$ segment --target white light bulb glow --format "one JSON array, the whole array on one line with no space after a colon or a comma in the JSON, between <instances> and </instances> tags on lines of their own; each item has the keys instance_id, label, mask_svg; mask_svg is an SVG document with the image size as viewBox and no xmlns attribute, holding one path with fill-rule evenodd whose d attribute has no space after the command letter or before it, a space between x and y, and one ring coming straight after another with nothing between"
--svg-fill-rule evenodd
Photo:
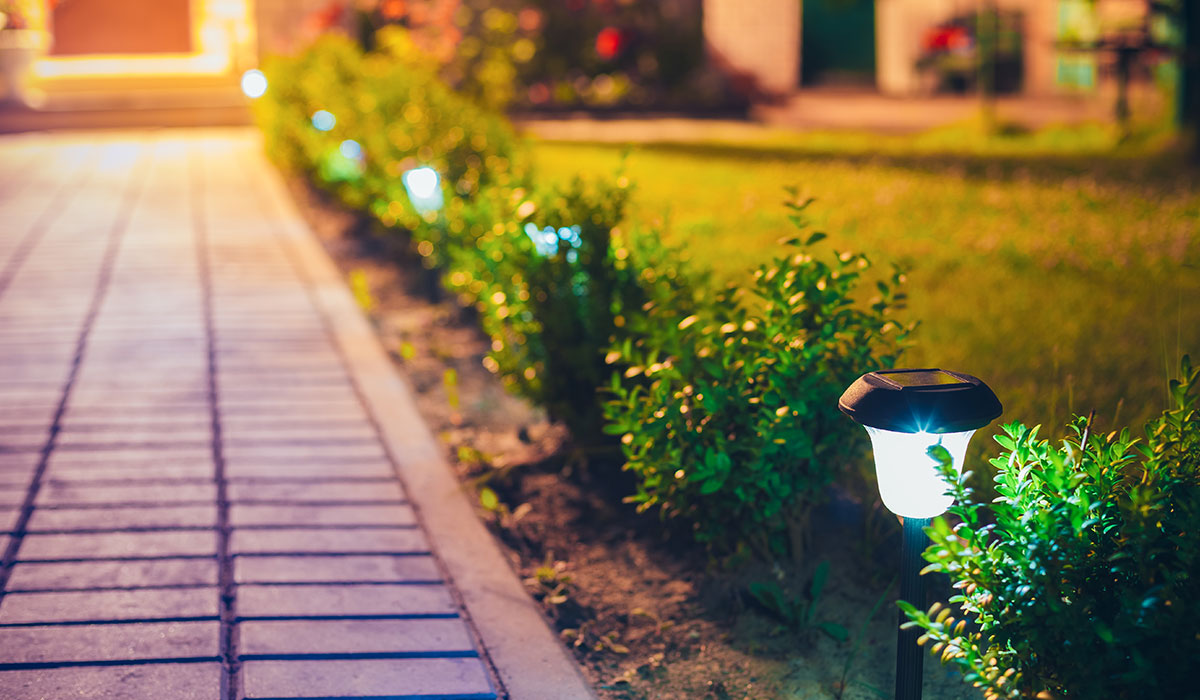
<instances>
[{"instance_id":1,"label":"white light bulb glow","mask_svg":"<svg viewBox=\"0 0 1200 700\"><path fill-rule=\"evenodd\" d=\"M339 151L341 155L350 160L357 161L361 161L364 157L362 147L356 140L348 139L341 142L339 146Z\"/></svg>"},{"instance_id":2,"label":"white light bulb glow","mask_svg":"<svg viewBox=\"0 0 1200 700\"><path fill-rule=\"evenodd\" d=\"M427 167L419 167L407 171L403 176L404 184L412 196L421 199L427 199L433 197L439 184L439 176L433 168Z\"/></svg>"},{"instance_id":3,"label":"white light bulb glow","mask_svg":"<svg viewBox=\"0 0 1200 700\"><path fill-rule=\"evenodd\" d=\"M244 72L241 79L241 87L244 94L248 97L254 99L261 97L265 94L268 88L268 80L260 70L252 69Z\"/></svg>"},{"instance_id":4,"label":"white light bulb glow","mask_svg":"<svg viewBox=\"0 0 1200 700\"><path fill-rule=\"evenodd\" d=\"M407 170L402 177L402 182L411 202L418 213L427 218L442 208L444 202L442 192L440 188L440 176L433 167L423 166Z\"/></svg>"},{"instance_id":5,"label":"white light bulb glow","mask_svg":"<svg viewBox=\"0 0 1200 700\"><path fill-rule=\"evenodd\" d=\"M325 132L331 131L336 125L336 117L330 112L326 110L319 110L314 112L311 118L311 123L317 130Z\"/></svg>"},{"instance_id":6,"label":"white light bulb glow","mask_svg":"<svg viewBox=\"0 0 1200 700\"><path fill-rule=\"evenodd\" d=\"M912 433L896 432L865 426L871 439L875 459L878 484L884 505L896 515L912 518L932 518L945 512L953 503L953 497L946 495L947 487L938 470L937 463L927 452L930 447L940 444L950 453L955 471L961 473L967 447L975 430L954 433L938 434L924 432Z\"/></svg>"}]
</instances>

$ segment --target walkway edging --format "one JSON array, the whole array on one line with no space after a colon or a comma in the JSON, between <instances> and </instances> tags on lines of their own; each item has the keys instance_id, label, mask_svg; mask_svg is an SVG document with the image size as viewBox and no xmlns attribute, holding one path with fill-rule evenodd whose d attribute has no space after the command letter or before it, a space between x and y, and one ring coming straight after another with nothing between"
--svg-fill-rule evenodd
<instances>
[{"instance_id":1,"label":"walkway edging","mask_svg":"<svg viewBox=\"0 0 1200 700\"><path fill-rule=\"evenodd\" d=\"M469 617L507 695L513 700L594 700L596 695L525 589L492 535L483 526L418 409L410 386L398 373L367 320L362 314L340 274L293 204L278 172L269 169L264 188L278 214L280 232L294 248L296 260L313 285L315 299L327 322L365 405L378 423L380 436L397 463L403 485L457 591L461 595Z\"/></svg>"}]
</instances>

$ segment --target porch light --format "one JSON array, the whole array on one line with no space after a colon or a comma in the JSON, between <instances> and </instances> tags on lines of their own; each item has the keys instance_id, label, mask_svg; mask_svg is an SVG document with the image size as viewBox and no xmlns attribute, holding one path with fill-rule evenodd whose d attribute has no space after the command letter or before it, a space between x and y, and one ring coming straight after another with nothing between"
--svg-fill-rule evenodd
<instances>
[{"instance_id":1,"label":"porch light","mask_svg":"<svg viewBox=\"0 0 1200 700\"><path fill-rule=\"evenodd\" d=\"M921 609L925 608L925 590L920 576L921 554L929 542L923 528L954 503L935 461L927 452L937 444L948 450L954 469L959 473L972 434L999 416L1003 410L998 398L984 382L970 375L938 369L907 369L874 371L857 379L839 399L839 409L865 427L871 439L879 489L885 507L903 519L902 566L900 597ZM917 642L919 629L899 630L896 688L896 700L920 700L923 657Z\"/></svg>"}]
</instances>

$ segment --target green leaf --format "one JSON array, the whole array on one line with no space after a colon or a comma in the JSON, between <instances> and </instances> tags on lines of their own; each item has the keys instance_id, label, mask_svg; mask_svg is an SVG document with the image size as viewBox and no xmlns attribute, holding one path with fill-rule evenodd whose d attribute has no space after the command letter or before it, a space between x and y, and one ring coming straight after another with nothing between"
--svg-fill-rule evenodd
<instances>
[{"instance_id":1,"label":"green leaf","mask_svg":"<svg viewBox=\"0 0 1200 700\"><path fill-rule=\"evenodd\" d=\"M499 506L499 500L496 493L490 488L485 486L479 490L479 501L481 506L488 511L493 512L497 510Z\"/></svg>"}]
</instances>

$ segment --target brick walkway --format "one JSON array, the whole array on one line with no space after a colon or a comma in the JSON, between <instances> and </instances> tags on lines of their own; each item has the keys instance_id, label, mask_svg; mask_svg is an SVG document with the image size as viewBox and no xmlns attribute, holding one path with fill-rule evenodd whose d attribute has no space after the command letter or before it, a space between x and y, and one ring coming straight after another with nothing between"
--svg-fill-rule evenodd
<instances>
[{"instance_id":1,"label":"brick walkway","mask_svg":"<svg viewBox=\"0 0 1200 700\"><path fill-rule=\"evenodd\" d=\"M0 527L0 699L111 698L164 700L319 697L493 698L504 693L475 632L398 479L396 464L335 334L297 248L282 234L263 184L272 176L249 131L161 132L13 136L0 141Z\"/></svg>"}]
</instances>

